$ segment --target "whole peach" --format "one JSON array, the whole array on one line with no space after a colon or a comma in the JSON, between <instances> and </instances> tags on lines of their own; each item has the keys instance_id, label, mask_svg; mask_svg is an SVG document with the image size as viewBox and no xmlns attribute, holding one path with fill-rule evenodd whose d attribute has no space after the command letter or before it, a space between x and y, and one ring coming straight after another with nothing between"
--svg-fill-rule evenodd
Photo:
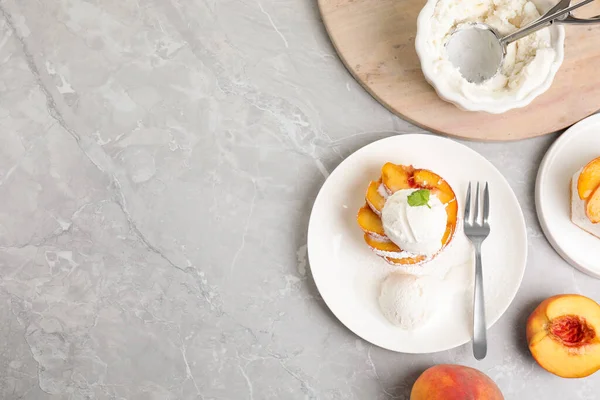
<instances>
[{"instance_id":1,"label":"whole peach","mask_svg":"<svg viewBox=\"0 0 600 400\"><path fill-rule=\"evenodd\" d=\"M422 373L413 386L411 393L410 400L504 400L503 396L496 384L485 374L475 369L463 366L442 364L442 365L433 366Z\"/></svg>"}]
</instances>

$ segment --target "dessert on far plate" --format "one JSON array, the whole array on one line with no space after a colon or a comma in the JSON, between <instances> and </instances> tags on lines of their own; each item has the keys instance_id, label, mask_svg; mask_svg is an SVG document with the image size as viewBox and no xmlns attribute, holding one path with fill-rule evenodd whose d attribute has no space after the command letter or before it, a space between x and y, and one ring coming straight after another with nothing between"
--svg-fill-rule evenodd
<instances>
[{"instance_id":1,"label":"dessert on far plate","mask_svg":"<svg viewBox=\"0 0 600 400\"><path fill-rule=\"evenodd\" d=\"M600 156L590 162L574 174L571 181L571 219L573 223L582 229L595 236L600 238Z\"/></svg>"},{"instance_id":2,"label":"dessert on far plate","mask_svg":"<svg viewBox=\"0 0 600 400\"><path fill-rule=\"evenodd\" d=\"M411 166L398 165L388 162L382 167L381 176L377 181L370 182L366 192L366 204L358 211L357 220L364 233L364 240L375 253L391 264L402 265L419 264L432 260L452 241L457 223L458 207L454 191L444 179L432 171L421 169L416 169Z\"/></svg>"}]
</instances>

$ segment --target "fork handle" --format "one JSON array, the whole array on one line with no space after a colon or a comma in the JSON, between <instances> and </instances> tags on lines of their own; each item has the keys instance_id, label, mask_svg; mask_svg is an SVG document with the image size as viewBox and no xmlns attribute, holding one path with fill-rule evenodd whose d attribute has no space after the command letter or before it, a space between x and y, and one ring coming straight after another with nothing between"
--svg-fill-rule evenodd
<instances>
[{"instance_id":1,"label":"fork handle","mask_svg":"<svg viewBox=\"0 0 600 400\"><path fill-rule=\"evenodd\" d=\"M484 295L483 286L483 278L481 252L481 243L477 243L475 246L475 270L474 293L473 322L473 354L478 361L486 357L487 351L487 340Z\"/></svg>"}]
</instances>

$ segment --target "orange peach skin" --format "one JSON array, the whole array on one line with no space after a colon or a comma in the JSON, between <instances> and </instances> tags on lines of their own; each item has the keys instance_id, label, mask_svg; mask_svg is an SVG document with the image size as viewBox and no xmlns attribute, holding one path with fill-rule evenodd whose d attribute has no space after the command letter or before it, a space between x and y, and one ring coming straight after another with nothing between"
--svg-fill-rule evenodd
<instances>
[{"instance_id":1,"label":"orange peach skin","mask_svg":"<svg viewBox=\"0 0 600 400\"><path fill-rule=\"evenodd\" d=\"M442 364L429 368L418 378L413 387L411 393L410 400L504 400L503 396L496 384L486 375L475 369L458 365L446 365Z\"/></svg>"},{"instance_id":2,"label":"orange peach skin","mask_svg":"<svg viewBox=\"0 0 600 400\"><path fill-rule=\"evenodd\" d=\"M600 369L600 339L598 335L600 331L600 306L593 300L577 294L566 294L551 297L545 300L532 312L527 322L526 333L528 345L533 357L541 367L554 374L566 378L578 378L588 376Z\"/></svg>"},{"instance_id":3,"label":"orange peach skin","mask_svg":"<svg viewBox=\"0 0 600 400\"><path fill-rule=\"evenodd\" d=\"M587 200L586 209L586 214L588 218L593 224L600 223L600 186L595 189Z\"/></svg>"}]
</instances>

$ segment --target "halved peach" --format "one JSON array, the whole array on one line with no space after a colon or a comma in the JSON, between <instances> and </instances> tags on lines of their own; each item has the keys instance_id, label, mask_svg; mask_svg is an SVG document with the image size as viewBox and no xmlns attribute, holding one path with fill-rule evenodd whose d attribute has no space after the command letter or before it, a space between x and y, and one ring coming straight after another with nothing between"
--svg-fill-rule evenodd
<instances>
[{"instance_id":1,"label":"halved peach","mask_svg":"<svg viewBox=\"0 0 600 400\"><path fill-rule=\"evenodd\" d=\"M412 187L411 178L414 168L411 166L396 165L388 162L382 168L381 178L384 185L390 194L392 194L403 189L409 189Z\"/></svg>"},{"instance_id":2,"label":"halved peach","mask_svg":"<svg viewBox=\"0 0 600 400\"><path fill-rule=\"evenodd\" d=\"M386 200L379 192L379 188L381 184L381 179L377 181L371 181L367 190L366 195L366 202L370 207L376 214L380 215Z\"/></svg>"},{"instance_id":3,"label":"halved peach","mask_svg":"<svg viewBox=\"0 0 600 400\"><path fill-rule=\"evenodd\" d=\"M600 186L598 186L589 197L587 201L586 208L586 214L588 218L591 222L595 224L600 222Z\"/></svg>"},{"instance_id":4,"label":"halved peach","mask_svg":"<svg viewBox=\"0 0 600 400\"><path fill-rule=\"evenodd\" d=\"M583 169L578 179L577 186L579 196L581 200L587 199L591 196L592 192L596 190L600 185L600 156L587 164Z\"/></svg>"},{"instance_id":5,"label":"halved peach","mask_svg":"<svg viewBox=\"0 0 600 400\"><path fill-rule=\"evenodd\" d=\"M382 222L378 215L366 204L359 210L357 217L357 221L359 225L365 233L374 234L380 236L385 236Z\"/></svg>"},{"instance_id":6,"label":"halved peach","mask_svg":"<svg viewBox=\"0 0 600 400\"><path fill-rule=\"evenodd\" d=\"M567 378L575 378L588 376L600 369L600 309L600 305L593 300L577 294L556 295L543 301L533 312L528 319L526 332L529 348L534 358L541 367L556 375Z\"/></svg>"}]
</instances>

